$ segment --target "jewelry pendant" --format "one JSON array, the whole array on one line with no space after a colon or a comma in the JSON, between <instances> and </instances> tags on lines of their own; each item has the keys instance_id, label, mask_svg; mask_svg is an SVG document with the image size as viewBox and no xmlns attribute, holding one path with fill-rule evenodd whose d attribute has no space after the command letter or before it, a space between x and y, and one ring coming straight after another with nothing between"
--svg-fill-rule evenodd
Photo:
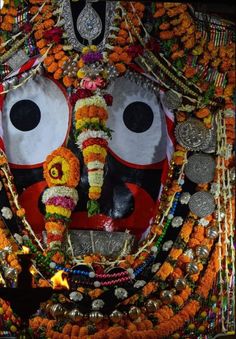
<instances>
[{"instance_id":1,"label":"jewelry pendant","mask_svg":"<svg viewBox=\"0 0 236 339\"><path fill-rule=\"evenodd\" d=\"M92 44L92 40L94 40L101 34L102 30L102 22L100 17L96 11L92 7L91 3L87 2L85 6L79 15L77 19L76 25L78 32L82 38L88 40L90 46Z\"/></svg>"}]
</instances>

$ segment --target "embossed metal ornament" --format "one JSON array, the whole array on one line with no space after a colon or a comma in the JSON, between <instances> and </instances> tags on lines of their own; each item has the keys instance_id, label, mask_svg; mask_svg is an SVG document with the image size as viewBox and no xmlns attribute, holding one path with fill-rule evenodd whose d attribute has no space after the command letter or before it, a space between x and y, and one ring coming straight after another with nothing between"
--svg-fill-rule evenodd
<instances>
[{"instance_id":1,"label":"embossed metal ornament","mask_svg":"<svg viewBox=\"0 0 236 339\"><path fill-rule=\"evenodd\" d=\"M216 166L215 161L212 156L204 154L194 154L188 158L188 161L185 167L185 173L188 178L189 179L193 182L199 184L208 183L212 181L214 179L215 167Z\"/></svg>"},{"instance_id":2,"label":"embossed metal ornament","mask_svg":"<svg viewBox=\"0 0 236 339\"><path fill-rule=\"evenodd\" d=\"M181 216L177 216L173 218L171 224L173 228L177 228L181 226L183 222L183 218Z\"/></svg>"},{"instance_id":3,"label":"embossed metal ornament","mask_svg":"<svg viewBox=\"0 0 236 339\"><path fill-rule=\"evenodd\" d=\"M122 321L123 317L123 313L118 310L114 310L110 315L110 319L115 323L118 323Z\"/></svg>"},{"instance_id":4,"label":"embossed metal ornament","mask_svg":"<svg viewBox=\"0 0 236 339\"><path fill-rule=\"evenodd\" d=\"M175 133L178 143L184 147L189 150L197 151L201 150L206 147L206 143L210 140L210 135L208 130L202 122L194 118L189 118L189 119L185 121L178 124L177 125L175 129Z\"/></svg>"},{"instance_id":5,"label":"embossed metal ornament","mask_svg":"<svg viewBox=\"0 0 236 339\"><path fill-rule=\"evenodd\" d=\"M90 3L86 3L85 7L83 9L77 19L76 25L77 27L78 32L81 36L84 39L88 40L90 45L92 42L92 40L94 40L101 34L102 30L102 22L100 17L98 13L95 11Z\"/></svg>"},{"instance_id":6,"label":"embossed metal ornament","mask_svg":"<svg viewBox=\"0 0 236 339\"><path fill-rule=\"evenodd\" d=\"M163 97L162 101L164 106L169 109L176 109L181 106L182 102L182 96L178 94L172 90L167 90L169 91L166 91Z\"/></svg>"},{"instance_id":7,"label":"embossed metal ornament","mask_svg":"<svg viewBox=\"0 0 236 339\"><path fill-rule=\"evenodd\" d=\"M137 319L140 315L141 314L141 310L137 307L133 306L129 309L128 315L129 313L129 317L133 320Z\"/></svg>"},{"instance_id":8,"label":"embossed metal ornament","mask_svg":"<svg viewBox=\"0 0 236 339\"><path fill-rule=\"evenodd\" d=\"M121 299L122 300L126 298L127 298L128 294L128 291L127 293L126 289L119 287L115 289L114 293L117 299Z\"/></svg>"},{"instance_id":9,"label":"embossed metal ornament","mask_svg":"<svg viewBox=\"0 0 236 339\"><path fill-rule=\"evenodd\" d=\"M186 286L186 280L183 278L176 278L174 282L174 285L177 291L179 291L183 290Z\"/></svg>"},{"instance_id":10,"label":"embossed metal ornament","mask_svg":"<svg viewBox=\"0 0 236 339\"><path fill-rule=\"evenodd\" d=\"M86 41L83 43L80 42L75 31L74 20L71 7L70 0L64 0L63 5L63 9L62 14L64 21L64 28L67 34L69 43L72 45L75 50L80 51L88 44L91 44L92 40L97 39L95 38L103 34L103 38L101 42L97 45L98 49L103 49L106 43L110 28L114 19L115 11L117 3L108 1L106 3L106 7L105 22L103 26L99 15L89 2L89 0L83 9L80 13L76 21L76 27L78 34Z\"/></svg>"},{"instance_id":11,"label":"embossed metal ornament","mask_svg":"<svg viewBox=\"0 0 236 339\"><path fill-rule=\"evenodd\" d=\"M188 204L189 200L190 200L191 194L188 192L183 192L180 197L179 200L181 204Z\"/></svg>"},{"instance_id":12,"label":"embossed metal ornament","mask_svg":"<svg viewBox=\"0 0 236 339\"><path fill-rule=\"evenodd\" d=\"M51 314L54 319L55 317L55 319L63 316L64 314L64 309L62 305L60 304L55 304L51 306L50 311Z\"/></svg>"},{"instance_id":13,"label":"embossed metal ornament","mask_svg":"<svg viewBox=\"0 0 236 339\"><path fill-rule=\"evenodd\" d=\"M104 316L101 312L95 311L94 311L89 314L89 318L92 322L97 323L101 321L102 319L103 321Z\"/></svg>"},{"instance_id":14,"label":"embossed metal ornament","mask_svg":"<svg viewBox=\"0 0 236 339\"><path fill-rule=\"evenodd\" d=\"M93 301L92 304L92 308L93 310L97 310L97 311L103 308L104 304L104 301L101 299L97 299Z\"/></svg>"},{"instance_id":15,"label":"embossed metal ornament","mask_svg":"<svg viewBox=\"0 0 236 339\"><path fill-rule=\"evenodd\" d=\"M73 301L77 302L82 300L83 298L83 297L82 293L75 291L74 291L69 294L69 298Z\"/></svg>"},{"instance_id":16,"label":"embossed metal ornament","mask_svg":"<svg viewBox=\"0 0 236 339\"><path fill-rule=\"evenodd\" d=\"M166 304L170 303L172 301L174 294L172 290L164 290L160 293L160 297L163 303Z\"/></svg>"},{"instance_id":17,"label":"embossed metal ornament","mask_svg":"<svg viewBox=\"0 0 236 339\"><path fill-rule=\"evenodd\" d=\"M197 216L202 218L207 216L213 213L215 206L214 198L211 194L211 193L203 191L199 191L201 192L197 192L191 196L189 203L189 207L192 213L196 214Z\"/></svg>"},{"instance_id":18,"label":"embossed metal ornament","mask_svg":"<svg viewBox=\"0 0 236 339\"><path fill-rule=\"evenodd\" d=\"M219 233L217 228L213 226L206 229L206 234L207 238L211 239L215 239L217 238Z\"/></svg>"},{"instance_id":19,"label":"embossed metal ornament","mask_svg":"<svg viewBox=\"0 0 236 339\"><path fill-rule=\"evenodd\" d=\"M198 266L196 262L189 262L191 263L187 263L186 267L186 271L190 274L194 274L198 273Z\"/></svg>"},{"instance_id":20,"label":"embossed metal ornament","mask_svg":"<svg viewBox=\"0 0 236 339\"><path fill-rule=\"evenodd\" d=\"M83 317L83 314L77 309L72 309L68 314L69 319L72 321L76 322L80 321Z\"/></svg>"},{"instance_id":21,"label":"embossed metal ornament","mask_svg":"<svg viewBox=\"0 0 236 339\"><path fill-rule=\"evenodd\" d=\"M209 253L209 251L207 247L202 245L201 246L197 246L196 249L196 254L199 258L203 259L208 257Z\"/></svg>"},{"instance_id":22,"label":"embossed metal ornament","mask_svg":"<svg viewBox=\"0 0 236 339\"><path fill-rule=\"evenodd\" d=\"M148 313L153 313L157 311L161 304L161 301L159 300L153 300L152 299L148 300L145 304L145 308L146 307Z\"/></svg>"}]
</instances>

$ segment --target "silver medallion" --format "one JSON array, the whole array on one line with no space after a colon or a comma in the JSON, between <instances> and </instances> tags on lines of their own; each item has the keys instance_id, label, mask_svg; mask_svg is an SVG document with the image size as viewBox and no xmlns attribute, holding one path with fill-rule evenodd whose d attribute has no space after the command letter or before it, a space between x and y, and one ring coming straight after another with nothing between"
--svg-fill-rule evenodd
<instances>
[{"instance_id":1,"label":"silver medallion","mask_svg":"<svg viewBox=\"0 0 236 339\"><path fill-rule=\"evenodd\" d=\"M90 3L92 0L88 1L83 9L77 18L76 23L76 28L81 37L85 39L85 43L81 43L78 39L75 32L70 0L64 0L62 14L64 21L64 28L67 34L69 43L73 46L74 49L78 51L82 51L83 47L89 44L101 34L104 28L104 36L101 42L97 45L98 49L103 49L106 43L114 18L116 11L116 7L118 6L118 2L114 1L114 2L107 1L106 4L105 27L103 25L100 17L98 13L94 9Z\"/></svg>"},{"instance_id":2,"label":"silver medallion","mask_svg":"<svg viewBox=\"0 0 236 339\"><path fill-rule=\"evenodd\" d=\"M102 22L100 17L96 11L95 11L90 3L86 3L85 7L83 9L79 15L77 19L76 25L78 32L81 36L84 39L88 40L90 46L92 44L92 40L94 40L101 34L102 30Z\"/></svg>"},{"instance_id":3,"label":"silver medallion","mask_svg":"<svg viewBox=\"0 0 236 339\"><path fill-rule=\"evenodd\" d=\"M189 150L197 151L201 150L205 148L210 139L210 135L209 131L202 122L197 119L193 118L189 118L189 119L181 123L177 124L175 131L176 138L179 144Z\"/></svg>"},{"instance_id":4,"label":"silver medallion","mask_svg":"<svg viewBox=\"0 0 236 339\"><path fill-rule=\"evenodd\" d=\"M181 106L182 102L182 96L178 94L172 90L167 90L169 91L166 91L162 99L162 102L165 107L169 109L176 109Z\"/></svg>"},{"instance_id":5,"label":"silver medallion","mask_svg":"<svg viewBox=\"0 0 236 339\"><path fill-rule=\"evenodd\" d=\"M212 181L214 179L215 167L216 166L215 161L212 156L204 154L194 154L188 158L188 161L185 167L185 173L189 180L190 180L195 183L199 184L208 183Z\"/></svg>"},{"instance_id":6,"label":"silver medallion","mask_svg":"<svg viewBox=\"0 0 236 339\"><path fill-rule=\"evenodd\" d=\"M197 216L202 218L209 215L213 213L215 209L215 205L214 198L211 193L203 191L199 192L197 192L191 196L189 203L189 207L192 213L196 214Z\"/></svg>"}]
</instances>

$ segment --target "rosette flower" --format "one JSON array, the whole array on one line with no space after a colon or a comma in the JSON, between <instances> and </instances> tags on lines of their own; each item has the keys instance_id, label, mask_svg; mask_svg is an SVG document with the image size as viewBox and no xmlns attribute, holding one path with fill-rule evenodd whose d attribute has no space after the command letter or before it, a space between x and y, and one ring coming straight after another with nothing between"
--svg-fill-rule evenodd
<instances>
[{"instance_id":1,"label":"rosette flower","mask_svg":"<svg viewBox=\"0 0 236 339\"><path fill-rule=\"evenodd\" d=\"M46 207L46 226L48 247L51 249L56 247L60 247L63 240L65 230L70 220L71 214L78 201L78 194L75 188L78 185L80 177L80 166L78 160L71 151L63 147L60 147L48 156L44 164L44 176L49 187L43 192L42 201Z\"/></svg>"},{"instance_id":2,"label":"rosette flower","mask_svg":"<svg viewBox=\"0 0 236 339\"><path fill-rule=\"evenodd\" d=\"M111 136L111 131L106 126L106 122L108 117L107 106L105 99L97 94L91 97L78 100L75 106L75 117L76 139L76 143L82 152L85 164L87 165L89 186L89 199L87 207L90 216L100 212L98 200L100 199L104 178L104 167L106 159L108 142Z\"/></svg>"}]
</instances>

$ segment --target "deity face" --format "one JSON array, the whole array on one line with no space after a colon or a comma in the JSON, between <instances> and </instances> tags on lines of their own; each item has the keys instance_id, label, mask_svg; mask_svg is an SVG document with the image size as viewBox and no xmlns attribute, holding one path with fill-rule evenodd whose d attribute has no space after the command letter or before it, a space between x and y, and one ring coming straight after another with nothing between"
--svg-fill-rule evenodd
<instances>
[{"instance_id":1,"label":"deity face","mask_svg":"<svg viewBox=\"0 0 236 339\"><path fill-rule=\"evenodd\" d=\"M88 176L82 157L75 144L73 133L73 125L72 108L70 104L68 95L61 85L46 75L39 75L22 86L7 94L3 102L2 113L3 132L5 147L17 188L21 204L26 210L26 216L36 233L41 233L44 227L44 207L41 201L41 196L47 185L43 177L43 170L42 165L48 154L58 147L64 145L72 150L81 161L81 180L78 187L79 201L73 213L72 218L71 228L117 231L129 230L138 237L147 229L153 218L157 205L158 196L160 188L163 165L166 161L167 139L165 110L162 105L159 93L148 86L153 84L146 82L144 78L139 84L127 77L119 77L111 83L106 91L113 96L113 103L109 110L108 126L113 130L112 140L109 144L109 152L105 169L105 179L100 204L102 213L93 217L88 217L86 209L88 186ZM138 77L138 73L132 73L134 79ZM5 204L4 198L2 204Z\"/></svg>"}]
</instances>

